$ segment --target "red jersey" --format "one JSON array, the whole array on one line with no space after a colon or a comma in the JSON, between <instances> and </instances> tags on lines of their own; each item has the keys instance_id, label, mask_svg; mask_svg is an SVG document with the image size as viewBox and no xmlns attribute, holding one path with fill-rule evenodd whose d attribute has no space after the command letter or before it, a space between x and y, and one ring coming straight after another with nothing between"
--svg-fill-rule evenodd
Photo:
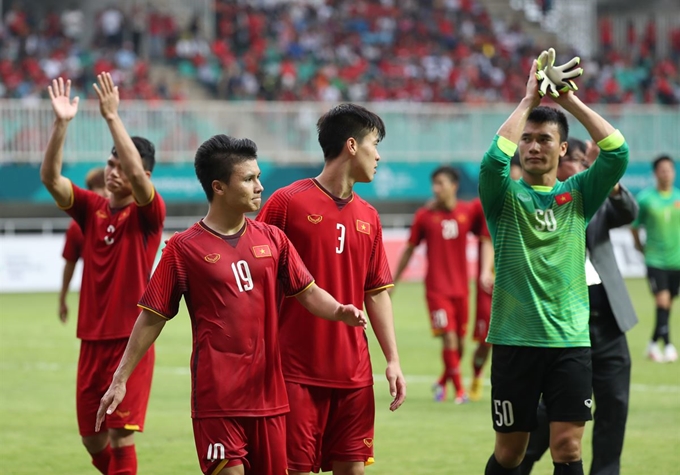
<instances>
[{"instance_id":1,"label":"red jersey","mask_svg":"<svg viewBox=\"0 0 680 475\"><path fill-rule=\"evenodd\" d=\"M393 286L392 279L382 241L382 230L377 211L354 193L347 201L335 198L326 191L313 179L303 179L276 191L266 203L257 219L281 228L295 246L320 287L326 290L341 303L363 308L365 293ZM308 385L338 388L357 388L372 385L372 372L366 336L362 328L315 318L294 299L286 299L281 306L280 331L283 372L287 381Z\"/></svg>"},{"instance_id":2,"label":"red jersey","mask_svg":"<svg viewBox=\"0 0 680 475\"><path fill-rule=\"evenodd\" d=\"M192 417L260 417L281 414L288 411L288 401L281 366L278 332L277 292L278 284L285 295L291 296L306 290L314 281L291 243L280 230L272 226L247 219L243 230L235 236L221 236L200 222L183 232L174 235L164 249L159 264L139 305L167 319L174 317L178 313L180 298L184 296L192 323L193 345L191 361L192 383ZM303 326L311 324L305 320Z\"/></svg>"},{"instance_id":3,"label":"red jersey","mask_svg":"<svg viewBox=\"0 0 680 475\"><path fill-rule=\"evenodd\" d=\"M481 223L481 227L479 231L478 258L478 270L477 274L478 280L481 273L481 267L482 263L481 254L481 249L483 240L491 240L490 235L486 221L485 216ZM480 213L483 215L483 211L480 198L476 198L472 200L471 204L473 207L475 212Z\"/></svg>"},{"instance_id":4,"label":"red jersey","mask_svg":"<svg viewBox=\"0 0 680 475\"><path fill-rule=\"evenodd\" d=\"M78 314L77 337L84 340L103 340L129 337L139 312L137 303L148 282L161 238L166 206L161 197L155 192L149 203L142 206L133 203L121 209L111 209L108 199L72 184L72 204L65 210L78 224L83 232L84 238L82 253L83 271Z\"/></svg>"},{"instance_id":5,"label":"red jersey","mask_svg":"<svg viewBox=\"0 0 680 475\"><path fill-rule=\"evenodd\" d=\"M469 292L469 277L467 267L467 235L469 231L479 235L484 225L484 217L481 207L475 206L473 203L458 201L452 210L424 207L418 210L415 215L408 243L414 247L424 240L427 246L427 259L428 263L425 281L426 292L448 297L458 298L467 296Z\"/></svg>"},{"instance_id":6,"label":"red jersey","mask_svg":"<svg viewBox=\"0 0 680 475\"><path fill-rule=\"evenodd\" d=\"M66 260L72 262L76 262L81 258L84 241L84 237L80 227L76 221L72 220L66 232L65 237L64 250L63 248L62 257Z\"/></svg>"}]
</instances>

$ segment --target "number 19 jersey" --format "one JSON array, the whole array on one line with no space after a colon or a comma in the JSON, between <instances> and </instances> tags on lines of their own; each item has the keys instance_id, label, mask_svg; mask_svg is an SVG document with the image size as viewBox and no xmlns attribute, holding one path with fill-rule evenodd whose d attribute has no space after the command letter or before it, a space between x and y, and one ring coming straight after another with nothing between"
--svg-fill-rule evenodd
<instances>
[{"instance_id":1,"label":"number 19 jersey","mask_svg":"<svg viewBox=\"0 0 680 475\"><path fill-rule=\"evenodd\" d=\"M319 286L327 291L341 303L363 308L365 293L391 287L393 283L382 241L382 230L377 211L354 193L347 201L335 198L311 178L296 182L273 193L256 219L279 227L293 243ZM371 385L373 381L367 339L362 328L315 318L294 299L285 299L281 306L280 333L283 370L286 381L309 385L339 388L358 388Z\"/></svg>"},{"instance_id":2,"label":"number 19 jersey","mask_svg":"<svg viewBox=\"0 0 680 475\"><path fill-rule=\"evenodd\" d=\"M590 347L588 322L589 318L589 300L585 277L585 233L586 225L624 173L628 162L628 148L622 135L617 131L598 143L602 153L590 168L562 182L557 181L554 187L532 187L522 180L514 181L509 178L510 159L518 146L503 137L497 136L484 157L481 165L479 187L481 201L494 245L496 276L493 294L491 319L487 341L494 344L517 346L550 347Z\"/></svg>"}]
</instances>

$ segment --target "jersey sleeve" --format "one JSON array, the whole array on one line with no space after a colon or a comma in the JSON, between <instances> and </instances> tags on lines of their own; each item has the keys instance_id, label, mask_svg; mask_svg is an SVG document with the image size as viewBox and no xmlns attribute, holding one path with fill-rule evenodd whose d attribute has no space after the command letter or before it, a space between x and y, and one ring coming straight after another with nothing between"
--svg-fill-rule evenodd
<instances>
[{"instance_id":1,"label":"jersey sleeve","mask_svg":"<svg viewBox=\"0 0 680 475\"><path fill-rule=\"evenodd\" d=\"M286 230L287 209L288 199L281 191L275 191L267 201L257 216L255 220L272 225L284 231Z\"/></svg>"},{"instance_id":2,"label":"jersey sleeve","mask_svg":"<svg viewBox=\"0 0 680 475\"><path fill-rule=\"evenodd\" d=\"M480 199L479 200L473 200L471 207L471 219L472 225L471 230L473 234L479 237L489 237L489 233Z\"/></svg>"},{"instance_id":3,"label":"jersey sleeve","mask_svg":"<svg viewBox=\"0 0 680 475\"><path fill-rule=\"evenodd\" d=\"M413 222L410 229L410 234L408 240L408 244L414 247L418 246L420 242L424 239L424 232L423 221L424 213L421 209L421 211L416 212Z\"/></svg>"},{"instance_id":4,"label":"jersey sleeve","mask_svg":"<svg viewBox=\"0 0 680 475\"><path fill-rule=\"evenodd\" d=\"M394 286L393 281L392 274L390 270L383 242L382 227L378 219L377 225L377 229L365 282L364 287L365 292L370 292L384 289Z\"/></svg>"},{"instance_id":5,"label":"jersey sleeve","mask_svg":"<svg viewBox=\"0 0 680 475\"><path fill-rule=\"evenodd\" d=\"M137 204L140 218L143 222L143 228L149 232L153 232L162 229L166 214L166 207L164 201L154 188L152 197L149 202L143 205Z\"/></svg>"},{"instance_id":6,"label":"jersey sleeve","mask_svg":"<svg viewBox=\"0 0 680 475\"><path fill-rule=\"evenodd\" d=\"M72 183L71 184L72 191L71 196L71 202L68 207L62 208L63 210L73 218L80 227L81 230L85 229L87 220L89 215L89 211L93 205L96 205L96 200L102 198L98 195L90 191L83 189Z\"/></svg>"},{"instance_id":7,"label":"jersey sleeve","mask_svg":"<svg viewBox=\"0 0 680 475\"><path fill-rule=\"evenodd\" d=\"M275 228L274 239L279 250L278 274L277 276L285 296L294 296L304 291L314 283L314 280L294 246L283 232Z\"/></svg>"},{"instance_id":8,"label":"jersey sleeve","mask_svg":"<svg viewBox=\"0 0 680 475\"><path fill-rule=\"evenodd\" d=\"M631 224L631 228L637 229L644 226L647 217L648 207L648 203L646 199L646 191L642 191L636 198L639 206L639 211L635 219Z\"/></svg>"},{"instance_id":9,"label":"jersey sleeve","mask_svg":"<svg viewBox=\"0 0 680 475\"><path fill-rule=\"evenodd\" d=\"M589 169L575 176L584 199L584 213L586 220L590 220L610 193L612 189L619 181L625 172L629 159L629 150L624 138L620 131L616 130L613 134L598 142L601 151L598 157Z\"/></svg>"},{"instance_id":10,"label":"jersey sleeve","mask_svg":"<svg viewBox=\"0 0 680 475\"><path fill-rule=\"evenodd\" d=\"M81 228L76 221L72 221L65 235L65 241L62 256L65 260L72 262L78 261L81 256L84 238Z\"/></svg>"},{"instance_id":11,"label":"jersey sleeve","mask_svg":"<svg viewBox=\"0 0 680 475\"><path fill-rule=\"evenodd\" d=\"M166 319L171 319L178 313L181 297L188 289L186 273L182 260L177 240L173 236L163 250L158 266L153 274L147 287L138 304L139 307L150 311Z\"/></svg>"},{"instance_id":12,"label":"jersey sleeve","mask_svg":"<svg viewBox=\"0 0 680 475\"><path fill-rule=\"evenodd\" d=\"M511 181L510 176L510 162L512 157L517 149L517 145L504 137L496 135L491 145L482 160L480 168L479 185L479 193L484 212L487 217L494 217L501 209L506 191Z\"/></svg>"}]
</instances>

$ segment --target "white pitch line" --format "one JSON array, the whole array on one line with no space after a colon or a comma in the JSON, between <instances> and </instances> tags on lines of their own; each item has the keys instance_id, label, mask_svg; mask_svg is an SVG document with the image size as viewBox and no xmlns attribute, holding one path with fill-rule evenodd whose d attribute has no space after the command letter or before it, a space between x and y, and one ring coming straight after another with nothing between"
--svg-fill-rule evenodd
<instances>
[{"instance_id":1,"label":"white pitch line","mask_svg":"<svg viewBox=\"0 0 680 475\"><path fill-rule=\"evenodd\" d=\"M52 372L61 371L76 371L76 364L63 364L51 362L33 362L31 363L16 364L8 363L0 363L0 371L13 371L11 370ZM680 385L654 385L638 383L631 383L631 391L642 392L673 393L680 393ZM154 371L158 373L182 376L186 376L190 375L190 370L188 366L170 366L156 365ZM432 375L405 375L406 380L408 385L433 384L439 377ZM373 377L376 383L379 384L386 382L384 374L374 374ZM484 383L488 387L490 382L487 378ZM470 378L463 378L468 384Z\"/></svg>"}]
</instances>

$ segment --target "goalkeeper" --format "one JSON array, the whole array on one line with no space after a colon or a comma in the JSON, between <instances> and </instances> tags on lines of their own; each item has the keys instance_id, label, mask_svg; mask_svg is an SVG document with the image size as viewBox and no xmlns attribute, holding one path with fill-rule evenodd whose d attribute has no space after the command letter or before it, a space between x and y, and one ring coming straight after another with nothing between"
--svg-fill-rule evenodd
<instances>
[{"instance_id":1,"label":"goalkeeper","mask_svg":"<svg viewBox=\"0 0 680 475\"><path fill-rule=\"evenodd\" d=\"M480 196L494 246L496 274L488 342L494 345L491 369L493 427L496 432L495 449L486 466L485 475L517 475L526 450L529 434L536 426L536 410L541 394L546 403L550 425L550 446L556 475L582 475L581 442L586 421L591 420L592 392L592 370L590 353L588 292L585 276L585 226L625 172L628 161L628 148L620 132L578 99L562 74L570 68L555 68L550 61L540 64L534 61L524 97L499 130L481 164L479 183ZM564 112L540 105L542 97L539 87L550 80L558 94L553 100L582 123L602 151L590 169L562 183L556 177L559 158L567 152L568 123ZM510 161L518 146L523 177L515 182L509 178Z\"/></svg>"}]
</instances>

